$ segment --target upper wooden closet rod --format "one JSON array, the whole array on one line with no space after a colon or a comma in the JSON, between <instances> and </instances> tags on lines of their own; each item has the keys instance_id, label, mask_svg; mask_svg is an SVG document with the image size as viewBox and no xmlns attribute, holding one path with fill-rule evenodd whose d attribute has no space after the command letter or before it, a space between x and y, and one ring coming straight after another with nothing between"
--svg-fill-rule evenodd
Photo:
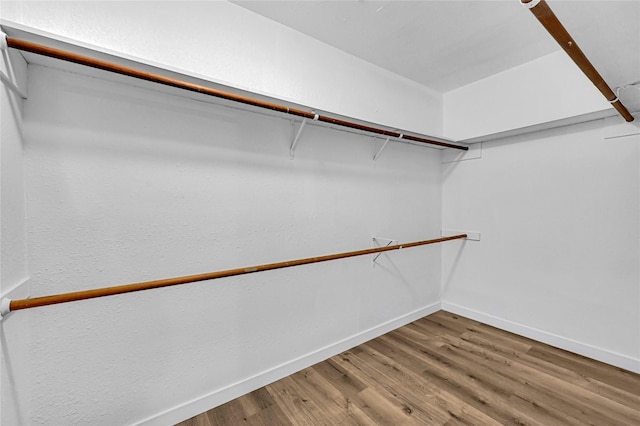
<instances>
[{"instance_id":1,"label":"upper wooden closet rod","mask_svg":"<svg viewBox=\"0 0 640 426\"><path fill-rule=\"evenodd\" d=\"M13 311L69 302L146 290L214 279L302 265L383 252L426 245L448 241L466 238L468 234L457 235L396 245L346 252L316 257L313 257L268 264L185 276L137 283L54 295L18 300L3 299L0 309L0 317Z\"/></svg>"},{"instance_id":2,"label":"upper wooden closet rod","mask_svg":"<svg viewBox=\"0 0 640 426\"><path fill-rule=\"evenodd\" d=\"M121 65L58 49L19 39L7 37L6 42L9 47L87 66L128 76L165 85L250 105L327 123L391 137L443 147L464 150L468 150L467 146L433 140L427 138L369 126L336 118L260 100L212 88Z\"/></svg>"},{"instance_id":3,"label":"upper wooden closet rod","mask_svg":"<svg viewBox=\"0 0 640 426\"><path fill-rule=\"evenodd\" d=\"M634 118L591 63L576 43L548 5L545 0L520 0L521 4L529 8L539 21L569 56L627 122L633 122Z\"/></svg>"}]
</instances>

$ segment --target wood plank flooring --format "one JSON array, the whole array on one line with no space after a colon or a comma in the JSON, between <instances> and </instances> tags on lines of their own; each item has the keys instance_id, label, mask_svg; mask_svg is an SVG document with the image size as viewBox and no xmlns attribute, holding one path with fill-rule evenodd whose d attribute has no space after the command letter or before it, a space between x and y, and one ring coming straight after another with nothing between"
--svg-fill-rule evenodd
<instances>
[{"instance_id":1,"label":"wood plank flooring","mask_svg":"<svg viewBox=\"0 0 640 426\"><path fill-rule=\"evenodd\" d=\"M440 311L223 405L185 421L179 426L253 425L569 425L640 425L640 375L592 360L449 313Z\"/></svg>"}]
</instances>

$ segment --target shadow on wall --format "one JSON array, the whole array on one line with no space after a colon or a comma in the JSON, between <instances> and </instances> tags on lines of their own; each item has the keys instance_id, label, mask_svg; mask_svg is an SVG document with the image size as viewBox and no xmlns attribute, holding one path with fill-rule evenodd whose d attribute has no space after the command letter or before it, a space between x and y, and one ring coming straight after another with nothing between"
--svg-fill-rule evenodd
<instances>
[{"instance_id":1,"label":"shadow on wall","mask_svg":"<svg viewBox=\"0 0 640 426\"><path fill-rule=\"evenodd\" d=\"M455 276L459 262L462 256L464 249L468 240L464 239L458 246L458 249L454 259L448 271L442 271L442 278L446 277L446 280L443 280L441 292L441 299L443 298Z\"/></svg>"},{"instance_id":2,"label":"shadow on wall","mask_svg":"<svg viewBox=\"0 0 640 426\"><path fill-rule=\"evenodd\" d=\"M16 371L22 371L18 367L18 363L14 362L17 357L14 356L16 352L24 354L28 353L23 349L26 344L25 333L21 333L21 339L7 339L8 329L12 327L10 315L5 317L0 325L2 329L0 336L2 351L2 356L1 375L2 384L0 388L3 391L1 397L3 418L11 418L17 424L28 424L28 421L24 418L25 408L21 402L29 399L23 394L25 390L16 376ZM17 323L15 327L21 327Z\"/></svg>"}]
</instances>

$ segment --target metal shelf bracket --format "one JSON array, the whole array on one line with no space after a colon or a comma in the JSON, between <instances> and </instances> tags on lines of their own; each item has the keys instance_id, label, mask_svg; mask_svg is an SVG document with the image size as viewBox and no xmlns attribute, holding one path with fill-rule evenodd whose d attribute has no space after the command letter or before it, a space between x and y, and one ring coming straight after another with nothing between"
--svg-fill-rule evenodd
<instances>
[{"instance_id":1,"label":"metal shelf bracket","mask_svg":"<svg viewBox=\"0 0 640 426\"><path fill-rule=\"evenodd\" d=\"M382 237L374 237L372 238L373 246L374 248L381 247L387 247L393 244L394 243L398 243L399 241L395 239L391 239ZM373 255L372 262L372 267L375 268L377 258L383 253L377 253ZM386 242L386 244L382 245L380 243L382 242Z\"/></svg>"},{"instance_id":2,"label":"metal shelf bracket","mask_svg":"<svg viewBox=\"0 0 640 426\"><path fill-rule=\"evenodd\" d=\"M294 158L295 148L298 142L307 121L306 117L305 119L303 119L299 128L293 140L292 141L289 154L291 159L293 159Z\"/></svg>"},{"instance_id":3,"label":"metal shelf bracket","mask_svg":"<svg viewBox=\"0 0 640 426\"><path fill-rule=\"evenodd\" d=\"M307 122L307 118L304 118L302 121L300 126L291 144L290 149L290 158L292 159L294 158L295 148ZM312 121L318 121L319 117L319 114L315 114Z\"/></svg>"},{"instance_id":4,"label":"metal shelf bracket","mask_svg":"<svg viewBox=\"0 0 640 426\"><path fill-rule=\"evenodd\" d=\"M0 70L0 81L10 90L17 95L23 99L27 99L27 95L14 81L9 75L2 70ZM4 32L0 31L0 50L2 53L2 58L6 65L7 63L7 70L10 71L9 61L9 57L7 51L8 47L7 42L7 36Z\"/></svg>"},{"instance_id":5,"label":"metal shelf bracket","mask_svg":"<svg viewBox=\"0 0 640 426\"><path fill-rule=\"evenodd\" d=\"M387 137L385 141L381 147L374 156L372 161L376 161L376 160L380 155L387 145L390 139L390 137Z\"/></svg>"}]
</instances>

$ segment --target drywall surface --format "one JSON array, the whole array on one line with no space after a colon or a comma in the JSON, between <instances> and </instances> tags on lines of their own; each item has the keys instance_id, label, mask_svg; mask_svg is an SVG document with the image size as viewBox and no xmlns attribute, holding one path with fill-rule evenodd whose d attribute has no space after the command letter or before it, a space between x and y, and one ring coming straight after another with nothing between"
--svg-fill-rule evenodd
<instances>
[{"instance_id":1,"label":"drywall surface","mask_svg":"<svg viewBox=\"0 0 640 426\"><path fill-rule=\"evenodd\" d=\"M481 231L482 241L443 246L443 307L519 333L635 371L640 371L640 255L639 242L640 206L639 135L604 140L603 120L591 122L482 144L481 158L443 165L443 216L445 229L471 229Z\"/></svg>"},{"instance_id":2,"label":"drywall surface","mask_svg":"<svg viewBox=\"0 0 640 426\"><path fill-rule=\"evenodd\" d=\"M11 92L3 82L0 88L0 270L0 295L4 296L27 280L25 217L25 192L23 162L23 139L22 135L23 103L21 97ZM0 416L3 424L27 424L21 413L28 409L29 399L27 378L29 354L27 348L29 339L28 316L26 322L16 323L10 315L0 323ZM9 52L4 51L0 60L0 70L24 90L26 79L26 63ZM6 343L10 340L14 341L13 346Z\"/></svg>"},{"instance_id":3,"label":"drywall surface","mask_svg":"<svg viewBox=\"0 0 640 426\"><path fill-rule=\"evenodd\" d=\"M441 220L441 177L440 150L399 143L389 144L375 163L372 159L375 147L382 145L368 137L307 125L292 161L288 151L294 129L289 121L38 66L29 65L30 98L25 105L27 224L32 291L35 296L275 262L371 247L373 235L406 242L439 236ZM30 410L24 414L28 424L82 424L105 425L137 423L184 404L225 389L383 324L439 302L441 257L439 245L382 254L375 269L369 256L30 310L30 317L14 314L15 322L29 318L31 362L28 367L32 397ZM155 419L157 424L178 420L167 416Z\"/></svg>"},{"instance_id":4,"label":"drywall surface","mask_svg":"<svg viewBox=\"0 0 640 426\"><path fill-rule=\"evenodd\" d=\"M144 1L124 2L100 1L34 1L2 2L4 19L45 31L72 41L93 46L191 75L199 76L212 81L305 105L309 107L416 132L437 136L442 133L442 94L352 56L291 29L226 1L201 2Z\"/></svg>"},{"instance_id":5,"label":"drywall surface","mask_svg":"<svg viewBox=\"0 0 640 426\"><path fill-rule=\"evenodd\" d=\"M22 155L22 134L21 129L23 104L21 97L10 91L3 82L0 88L2 99L0 110L0 227L1 242L0 293L3 294L25 279L27 275L24 219L25 215L24 186L24 179ZM26 88L26 63L17 52L2 51L0 61L0 70L22 88Z\"/></svg>"},{"instance_id":6,"label":"drywall surface","mask_svg":"<svg viewBox=\"0 0 640 426\"><path fill-rule=\"evenodd\" d=\"M455 140L463 140L481 138L491 139L490 136L547 123L557 122L580 116L611 110L611 116L616 113L603 96L573 62L563 50L556 52L478 81L448 92L443 95L444 134Z\"/></svg>"}]
</instances>

